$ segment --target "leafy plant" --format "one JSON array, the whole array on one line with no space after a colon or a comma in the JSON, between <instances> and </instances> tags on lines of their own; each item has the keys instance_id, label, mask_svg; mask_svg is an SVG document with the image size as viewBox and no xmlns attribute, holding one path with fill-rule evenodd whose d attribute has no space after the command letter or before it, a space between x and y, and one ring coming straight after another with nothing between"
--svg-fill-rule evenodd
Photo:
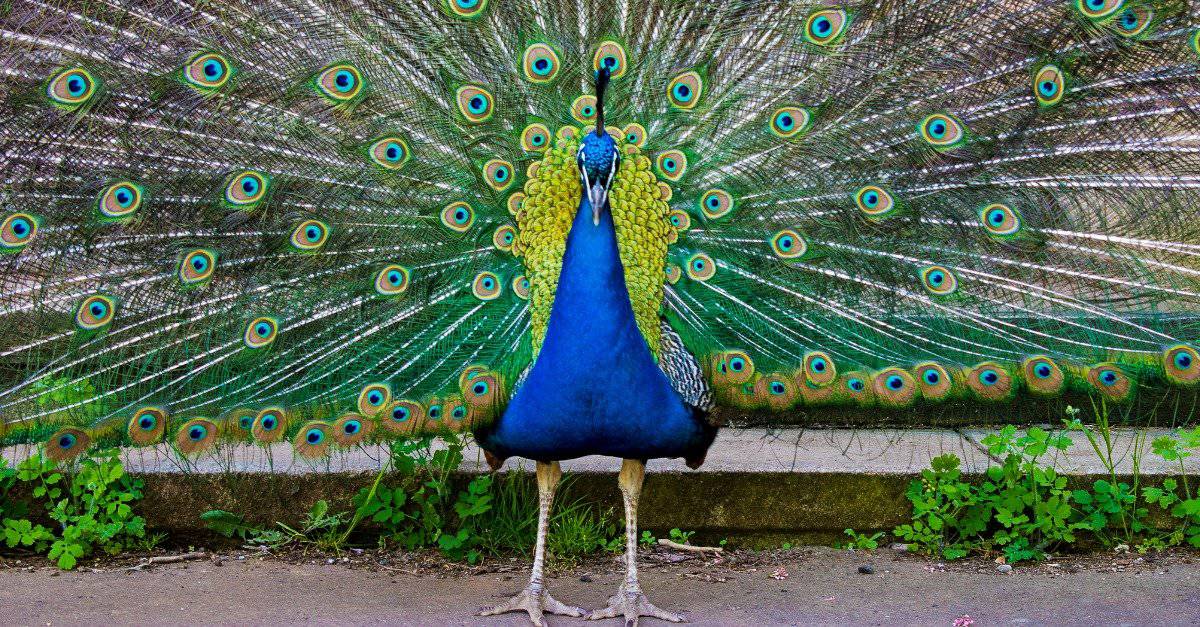
<instances>
[{"instance_id":1,"label":"leafy plant","mask_svg":"<svg viewBox=\"0 0 1200 627\"><path fill-rule=\"evenodd\" d=\"M674 528L670 530L669 535L670 539L675 542L681 544L687 544L691 537L696 533L693 531L689 531L685 532L678 528Z\"/></svg>"},{"instance_id":2,"label":"leafy plant","mask_svg":"<svg viewBox=\"0 0 1200 627\"><path fill-rule=\"evenodd\" d=\"M858 550L873 550L878 548L878 540L884 536L883 532L877 532L869 537L865 534L859 533L852 529L848 528L843 531L850 538L850 542L847 544L847 548Z\"/></svg>"},{"instance_id":3,"label":"leafy plant","mask_svg":"<svg viewBox=\"0 0 1200 627\"><path fill-rule=\"evenodd\" d=\"M639 539L639 543L644 546L648 546L656 544L657 540L653 534L648 530L643 530Z\"/></svg>"}]
</instances>

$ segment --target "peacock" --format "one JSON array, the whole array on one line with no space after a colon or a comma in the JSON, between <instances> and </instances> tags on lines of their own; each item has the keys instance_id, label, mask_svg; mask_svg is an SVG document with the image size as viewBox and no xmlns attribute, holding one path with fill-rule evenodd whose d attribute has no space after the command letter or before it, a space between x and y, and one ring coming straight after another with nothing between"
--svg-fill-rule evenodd
<instances>
[{"instance_id":1,"label":"peacock","mask_svg":"<svg viewBox=\"0 0 1200 627\"><path fill-rule=\"evenodd\" d=\"M536 461L540 521L529 587L486 613L585 614L549 596L543 574L549 516L563 460L596 453L621 458L627 575L607 606L586 617L683 619L648 602L637 579L637 507L647 459L678 458L698 467L727 416L882 415L960 406L987 413L1085 395L1118 405L1194 397L1200 377L1200 38L1195 10L1180 0L711 0L235 0L230 2L17 0L0 6L0 220L0 433L5 443L43 443L47 456L66 464L93 446L165 447L181 456L205 455L226 446L291 442L298 458L317 460L389 439L469 431L495 466L514 456Z\"/></svg>"}]
</instances>

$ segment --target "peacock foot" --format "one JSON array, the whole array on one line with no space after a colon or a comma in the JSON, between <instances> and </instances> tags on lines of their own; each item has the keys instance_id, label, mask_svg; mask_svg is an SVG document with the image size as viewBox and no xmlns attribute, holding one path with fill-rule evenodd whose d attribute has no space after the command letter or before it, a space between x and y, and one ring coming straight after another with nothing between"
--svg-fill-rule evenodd
<instances>
[{"instance_id":1,"label":"peacock foot","mask_svg":"<svg viewBox=\"0 0 1200 627\"><path fill-rule=\"evenodd\" d=\"M640 617L651 617L675 623L686 622L684 616L663 610L652 604L640 590L629 590L623 584L619 591L608 600L608 607L590 612L585 620L596 620L624 616L626 627L637 627Z\"/></svg>"},{"instance_id":2,"label":"peacock foot","mask_svg":"<svg viewBox=\"0 0 1200 627\"><path fill-rule=\"evenodd\" d=\"M489 616L518 611L523 611L527 612L532 623L540 627L545 625L544 613L566 616L577 617L584 616L585 611L581 608L566 605L553 598L544 588L529 586L509 600L489 609L483 609L478 616Z\"/></svg>"}]
</instances>

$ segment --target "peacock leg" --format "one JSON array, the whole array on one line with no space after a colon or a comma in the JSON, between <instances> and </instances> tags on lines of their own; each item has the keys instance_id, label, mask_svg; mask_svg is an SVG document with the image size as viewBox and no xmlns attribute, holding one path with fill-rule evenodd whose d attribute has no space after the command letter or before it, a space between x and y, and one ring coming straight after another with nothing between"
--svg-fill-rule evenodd
<instances>
[{"instance_id":1,"label":"peacock leg","mask_svg":"<svg viewBox=\"0 0 1200 627\"><path fill-rule=\"evenodd\" d=\"M539 520L534 559L530 581L525 589L509 600L492 608L483 610L479 615L486 616L518 611L527 612L533 625L541 626L545 624L543 614L547 613L576 617L584 616L584 609L566 605L556 600L545 590L543 577L545 548L549 527L549 517L556 487L562 475L560 464L556 462L537 462L536 472L539 494Z\"/></svg>"},{"instance_id":2,"label":"peacock leg","mask_svg":"<svg viewBox=\"0 0 1200 627\"><path fill-rule=\"evenodd\" d=\"M645 463L638 460L624 459L619 476L619 485L623 496L626 522L626 577L616 593L609 599L607 607L593 612L587 616L587 620L594 620L624 616L626 627L636 627L641 616L648 616L672 622L684 622L684 616L661 610L648 601L641 589L637 573L637 507L645 472Z\"/></svg>"}]
</instances>

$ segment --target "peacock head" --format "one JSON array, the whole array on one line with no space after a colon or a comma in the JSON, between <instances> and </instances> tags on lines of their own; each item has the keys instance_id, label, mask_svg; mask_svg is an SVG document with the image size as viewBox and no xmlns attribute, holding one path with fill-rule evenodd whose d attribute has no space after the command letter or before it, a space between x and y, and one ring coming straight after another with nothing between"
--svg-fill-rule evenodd
<instances>
[{"instance_id":1,"label":"peacock head","mask_svg":"<svg viewBox=\"0 0 1200 627\"><path fill-rule=\"evenodd\" d=\"M610 78L610 69L603 66L596 74L596 123L595 132L587 134L581 142L577 158L582 186L591 205L594 225L598 225L601 212L607 205L607 197L620 162L620 158L615 141L605 130L603 105L604 101L604 94Z\"/></svg>"}]
</instances>

